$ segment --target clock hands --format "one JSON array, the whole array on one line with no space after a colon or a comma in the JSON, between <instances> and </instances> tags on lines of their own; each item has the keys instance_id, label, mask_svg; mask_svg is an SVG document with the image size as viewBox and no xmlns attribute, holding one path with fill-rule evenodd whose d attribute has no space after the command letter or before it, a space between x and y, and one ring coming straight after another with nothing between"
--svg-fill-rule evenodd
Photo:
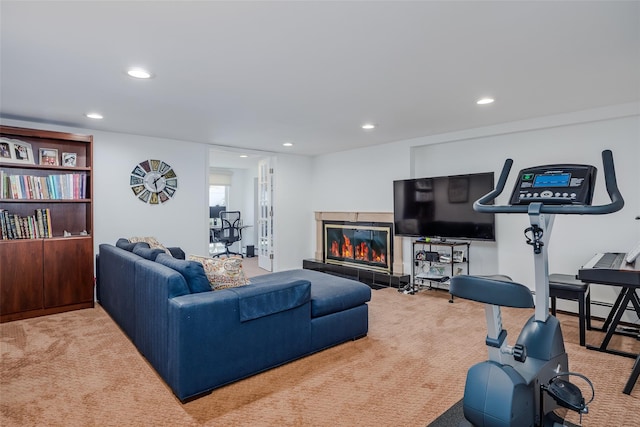
<instances>
[{"instance_id":1,"label":"clock hands","mask_svg":"<svg viewBox=\"0 0 640 427\"><path fill-rule=\"evenodd\" d=\"M158 187L157 183L161 178L162 180L162 176L158 176L157 178L153 180L153 183L156 190L157 192Z\"/></svg>"}]
</instances>

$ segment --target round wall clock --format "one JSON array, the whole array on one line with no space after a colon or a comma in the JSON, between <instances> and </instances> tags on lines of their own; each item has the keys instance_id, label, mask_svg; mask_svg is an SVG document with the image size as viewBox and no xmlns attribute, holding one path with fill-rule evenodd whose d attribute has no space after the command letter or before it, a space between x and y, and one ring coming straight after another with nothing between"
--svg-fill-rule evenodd
<instances>
[{"instance_id":1,"label":"round wall clock","mask_svg":"<svg viewBox=\"0 0 640 427\"><path fill-rule=\"evenodd\" d=\"M173 197L178 185L177 177L170 165L163 161L150 159L140 162L132 171L130 177L130 186L135 196L144 203L155 204L161 204L166 202Z\"/></svg>"}]
</instances>

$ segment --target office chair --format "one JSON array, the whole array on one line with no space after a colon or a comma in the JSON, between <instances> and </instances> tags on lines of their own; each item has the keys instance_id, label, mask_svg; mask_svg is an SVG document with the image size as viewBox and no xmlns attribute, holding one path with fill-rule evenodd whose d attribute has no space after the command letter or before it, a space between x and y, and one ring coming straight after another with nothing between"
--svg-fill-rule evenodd
<instances>
[{"instance_id":1,"label":"office chair","mask_svg":"<svg viewBox=\"0 0 640 427\"><path fill-rule=\"evenodd\" d=\"M229 256L232 255L238 255L242 256L242 254L230 251L231 244L241 240L242 236L241 235L242 230L240 225L241 215L239 211L221 211L220 216L221 228L211 230L214 234L214 239L225 244L225 251L212 255L212 257L217 257L223 255Z\"/></svg>"}]
</instances>

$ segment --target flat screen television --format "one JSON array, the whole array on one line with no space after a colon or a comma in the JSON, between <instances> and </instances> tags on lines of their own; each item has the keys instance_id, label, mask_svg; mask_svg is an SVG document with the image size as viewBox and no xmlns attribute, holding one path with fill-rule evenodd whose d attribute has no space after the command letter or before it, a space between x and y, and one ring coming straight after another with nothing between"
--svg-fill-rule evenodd
<instances>
[{"instance_id":1,"label":"flat screen television","mask_svg":"<svg viewBox=\"0 0 640 427\"><path fill-rule=\"evenodd\" d=\"M441 240L452 239L483 240L495 241L495 214L480 213L473 210L473 203L478 199L494 189L494 172L412 179L394 181L393 193L394 201L394 231L396 235L436 238Z\"/></svg>"}]
</instances>

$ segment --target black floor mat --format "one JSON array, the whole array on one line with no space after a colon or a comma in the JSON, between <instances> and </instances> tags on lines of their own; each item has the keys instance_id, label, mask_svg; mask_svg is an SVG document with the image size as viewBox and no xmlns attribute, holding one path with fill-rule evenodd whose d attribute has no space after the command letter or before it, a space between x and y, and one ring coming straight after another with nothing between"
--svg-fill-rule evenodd
<instances>
[{"instance_id":1,"label":"black floor mat","mask_svg":"<svg viewBox=\"0 0 640 427\"><path fill-rule=\"evenodd\" d=\"M426 427L473 427L470 423L464 419L463 410L463 403L461 399L435 420Z\"/></svg>"}]
</instances>

